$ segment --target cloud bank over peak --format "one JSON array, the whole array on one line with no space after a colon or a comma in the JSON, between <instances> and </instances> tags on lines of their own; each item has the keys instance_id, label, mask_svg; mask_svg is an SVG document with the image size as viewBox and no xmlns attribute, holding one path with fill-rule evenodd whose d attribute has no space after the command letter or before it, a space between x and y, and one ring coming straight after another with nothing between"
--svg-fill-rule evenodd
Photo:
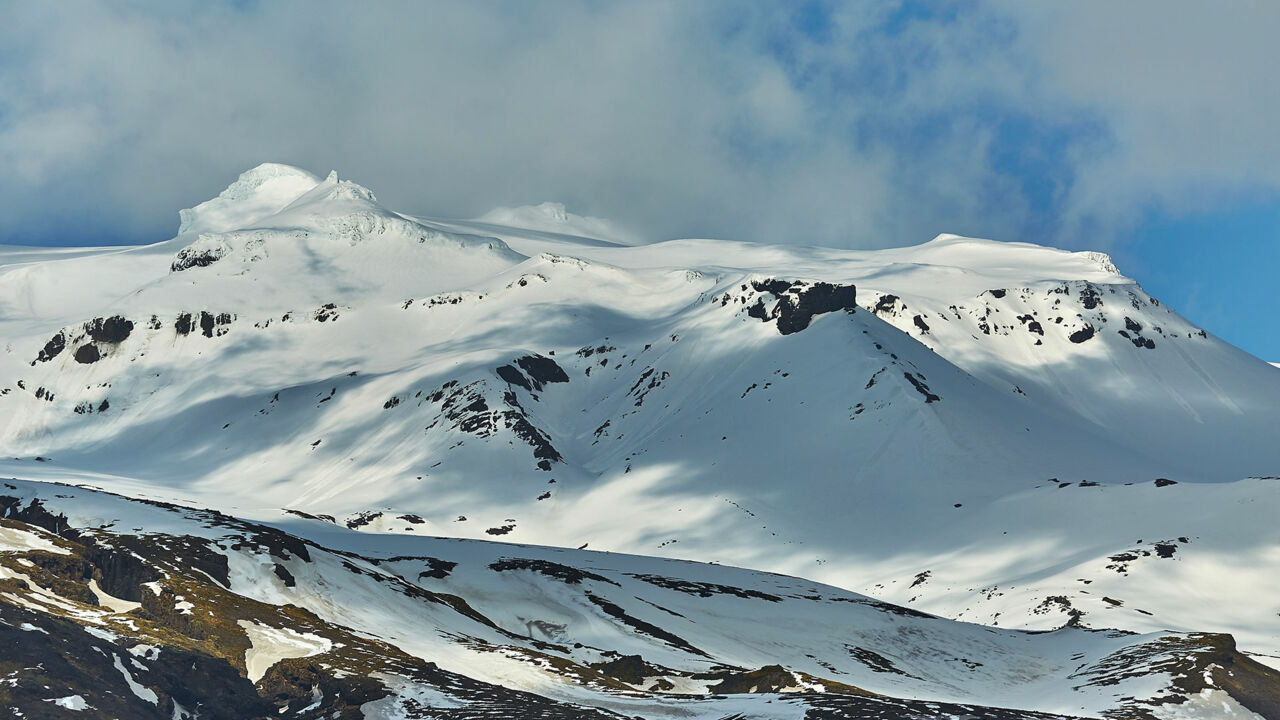
<instances>
[{"instance_id":1,"label":"cloud bank over peak","mask_svg":"<svg viewBox=\"0 0 1280 720\"><path fill-rule=\"evenodd\" d=\"M1238 199L1280 197L1280 138L1267 125L1280 111L1280 92L1269 76L1277 5L1246 2L1214 7L1184 2L1050 5L1007 2L863 4L500 2L378 3L258 3L21 4L9 9L0 37L0 194L0 242L79 243L159 240L175 233L173 210L208 199L244 169L271 160L311 169L334 168L376 190L387 205L439 216L476 217L492 209L559 201L578 215L608 218L644 237L716 236L758 241L872 247L917 243L942 231L1076 246L1107 246L1151 210L1198 213Z\"/></svg>"}]
</instances>

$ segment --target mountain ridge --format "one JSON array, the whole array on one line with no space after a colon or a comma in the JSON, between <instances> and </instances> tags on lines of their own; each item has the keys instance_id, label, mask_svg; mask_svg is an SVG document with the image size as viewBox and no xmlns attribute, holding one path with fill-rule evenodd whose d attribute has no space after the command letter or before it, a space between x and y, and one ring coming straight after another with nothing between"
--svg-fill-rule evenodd
<instances>
[{"instance_id":1,"label":"mountain ridge","mask_svg":"<svg viewBox=\"0 0 1280 720\"><path fill-rule=\"evenodd\" d=\"M634 245L491 222L418 218L382 208L367 188L271 164L247 172L220 196L183 213L179 236L147 247L38 254L0 249L0 328L10 340L0 365L0 473L27 481L81 484L136 497L214 508L257 523L289 511L389 544L417 534L595 549L731 564L807 578L947 617L1037 631L1064 625L1232 633L1249 656L1278 665L1280 623L1253 599L1273 593L1277 458L1269 428L1280 425L1280 385L1272 368L1190 323L1123 276L1106 255L943 235L920 246L873 252L693 239Z\"/></svg>"}]
</instances>

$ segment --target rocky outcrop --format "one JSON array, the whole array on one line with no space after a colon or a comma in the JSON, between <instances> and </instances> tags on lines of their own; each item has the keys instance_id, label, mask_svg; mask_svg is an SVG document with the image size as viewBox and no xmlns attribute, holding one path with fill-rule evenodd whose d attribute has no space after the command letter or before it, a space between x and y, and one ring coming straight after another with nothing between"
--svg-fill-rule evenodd
<instances>
[{"instance_id":1,"label":"rocky outcrop","mask_svg":"<svg viewBox=\"0 0 1280 720\"><path fill-rule=\"evenodd\" d=\"M751 281L750 288L761 295L748 307L747 314L762 321L775 321L780 335L790 335L806 329L817 315L841 311L852 313L856 311L856 288L852 285L844 285L821 282L812 283L774 279ZM728 294L720 301L723 306L730 298ZM772 301L766 301L765 294L772 296Z\"/></svg>"},{"instance_id":2,"label":"rocky outcrop","mask_svg":"<svg viewBox=\"0 0 1280 720\"><path fill-rule=\"evenodd\" d=\"M95 342L99 343L116 344L120 343L129 337L134 327L134 323L126 318L118 315L106 318L96 318L85 324L84 328L89 337Z\"/></svg>"}]
</instances>

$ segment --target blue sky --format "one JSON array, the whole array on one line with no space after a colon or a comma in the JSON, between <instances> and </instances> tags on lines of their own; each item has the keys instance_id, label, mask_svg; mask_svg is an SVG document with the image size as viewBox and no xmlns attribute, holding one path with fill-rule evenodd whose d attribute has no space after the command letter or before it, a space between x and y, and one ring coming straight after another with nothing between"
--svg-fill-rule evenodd
<instances>
[{"instance_id":1,"label":"blue sky","mask_svg":"<svg viewBox=\"0 0 1280 720\"><path fill-rule=\"evenodd\" d=\"M1270 285L1280 257L1280 85L1272 78L1280 4L1246 0L1215 6L1192 2L784 2L513 2L139 2L21 3L7 7L0 42L0 244L150 243L173 235L177 211L214 195L241 171L264 161L289 162L322 174L331 168L371 188L391 207L446 216L475 216L495 206L560 201L576 212L610 218L654 239L693 235L865 248L915 244L942 232L1106 251L1148 290L1211 331L1266 359L1280 360L1279 303Z\"/></svg>"}]
</instances>

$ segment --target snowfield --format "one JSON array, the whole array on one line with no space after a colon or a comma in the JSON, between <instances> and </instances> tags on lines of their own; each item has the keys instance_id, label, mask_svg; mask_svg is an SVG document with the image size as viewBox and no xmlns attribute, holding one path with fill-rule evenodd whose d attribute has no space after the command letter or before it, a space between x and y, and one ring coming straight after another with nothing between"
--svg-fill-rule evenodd
<instances>
[{"instance_id":1,"label":"snowfield","mask_svg":"<svg viewBox=\"0 0 1280 720\"><path fill-rule=\"evenodd\" d=\"M67 250L0 247L0 474L42 489L60 483L222 512L368 559L410 585L465 598L497 627L546 644L576 643L644 657L642 691L715 693L698 653L744 670L781 666L760 685L802 692L834 681L884 695L1088 716L1107 710L1118 696L1076 697L1061 657L1097 663L1122 645L1169 632L1230 633L1251 658L1280 668L1280 618L1264 599L1279 593L1280 374L1194 325L1122 274L1106 255L943 235L916 247L868 251L695 239L648 243L556 205L497 210L472 222L397 214L356 183L271 163L248 171L218 197L181 213L178 236L152 246ZM660 695L624 701L567 680L558 661L487 650L397 626L420 609L385 607L386 595L297 594L330 585L314 568L240 550L228 556L226 589L272 606L296 605L337 626L372 632L409 655L482 682L631 715L667 714ZM699 564L696 583L761 589L778 582L859 593L917 611L991 627L948 623L946 644L991 677L929 663L919 643L859 657L855 642L811 629L846 620L784 601L776 616L744 611L634 577L678 575L666 561L584 552L561 564L601 576L589 590L514 565L493 588L496 541L716 563L787 575L709 580L728 568ZM330 654L330 637L244 617L239 661L254 682L279 661ZM415 704L466 702L381 668L403 692L367 701L369 717L392 717ZM64 509L73 525L136 533L157 531L152 513L131 524L93 498ZM626 616L671 628L687 645L628 646ZM36 529L2 526L0 553L59 550ZM1234 712L1232 689L1205 688L1197 703ZM798 645L767 633L724 644L745 626L789 628ZM163 596L178 615L200 616L199 594ZM458 563L437 585L418 555ZM901 673L866 670L886 657ZM754 712L730 703L707 715ZM632 606L639 595L670 612ZM1132 637L1058 627L1139 632ZM967 646L967 636L1009 641ZM1036 660L1018 653L1034 637Z\"/></svg>"}]
</instances>

